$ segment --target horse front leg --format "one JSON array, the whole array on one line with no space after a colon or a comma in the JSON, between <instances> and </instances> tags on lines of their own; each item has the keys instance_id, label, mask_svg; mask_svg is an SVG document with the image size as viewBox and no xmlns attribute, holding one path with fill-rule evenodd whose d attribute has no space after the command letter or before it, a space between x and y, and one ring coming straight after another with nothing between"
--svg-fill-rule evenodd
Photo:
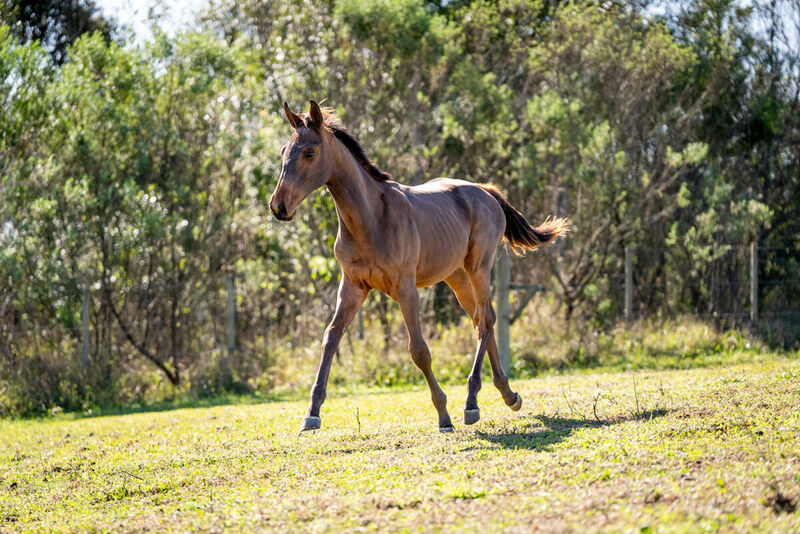
<instances>
[{"instance_id":1,"label":"horse front leg","mask_svg":"<svg viewBox=\"0 0 800 534\"><path fill-rule=\"evenodd\" d=\"M323 336L321 357L316 379L311 391L311 402L303 421L300 431L315 430L321 427L320 409L326 397L327 384L332 362L340 341L347 327L352 321L366 297L368 290L351 281L347 276L343 276L339 286L335 313Z\"/></svg>"},{"instance_id":2,"label":"horse front leg","mask_svg":"<svg viewBox=\"0 0 800 534\"><path fill-rule=\"evenodd\" d=\"M439 428L439 432L452 432L454 428L446 408L447 397L440 387L433 373L431 363L431 354L422 334L419 313L419 298L417 289L413 280L397 291L395 298L400 306L408 330L409 338L408 347L413 360L425 377L430 389L432 402L437 411Z\"/></svg>"}]
</instances>

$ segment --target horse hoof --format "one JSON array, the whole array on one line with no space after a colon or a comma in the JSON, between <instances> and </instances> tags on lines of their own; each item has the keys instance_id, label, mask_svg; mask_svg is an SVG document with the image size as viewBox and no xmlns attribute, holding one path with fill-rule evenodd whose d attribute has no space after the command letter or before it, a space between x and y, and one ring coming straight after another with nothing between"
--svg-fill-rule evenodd
<instances>
[{"instance_id":1,"label":"horse hoof","mask_svg":"<svg viewBox=\"0 0 800 534\"><path fill-rule=\"evenodd\" d=\"M478 408L474 409L464 409L464 421L465 425L471 425L479 421L480 417L480 412Z\"/></svg>"},{"instance_id":2,"label":"horse hoof","mask_svg":"<svg viewBox=\"0 0 800 534\"><path fill-rule=\"evenodd\" d=\"M321 425L321 421L320 417L316 416L308 416L303 419L302 425L300 431L301 432L320 429Z\"/></svg>"},{"instance_id":3,"label":"horse hoof","mask_svg":"<svg viewBox=\"0 0 800 534\"><path fill-rule=\"evenodd\" d=\"M516 396L516 400L511 406L510 404L510 409L513 411L519 411L522 405L522 400L521 396L517 393Z\"/></svg>"},{"instance_id":4,"label":"horse hoof","mask_svg":"<svg viewBox=\"0 0 800 534\"><path fill-rule=\"evenodd\" d=\"M442 433L450 433L454 432L454 427L452 426L448 426L444 427L439 427L439 432Z\"/></svg>"}]
</instances>

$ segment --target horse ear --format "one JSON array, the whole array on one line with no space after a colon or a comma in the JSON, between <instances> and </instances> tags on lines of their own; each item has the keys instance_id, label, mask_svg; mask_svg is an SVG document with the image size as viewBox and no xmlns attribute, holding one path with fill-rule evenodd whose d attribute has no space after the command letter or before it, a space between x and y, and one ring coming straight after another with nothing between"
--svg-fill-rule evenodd
<instances>
[{"instance_id":1,"label":"horse ear","mask_svg":"<svg viewBox=\"0 0 800 534\"><path fill-rule=\"evenodd\" d=\"M314 123L317 128L322 127L324 123L324 119L323 114L318 104L314 100L310 100L309 116Z\"/></svg>"},{"instance_id":2,"label":"horse ear","mask_svg":"<svg viewBox=\"0 0 800 534\"><path fill-rule=\"evenodd\" d=\"M286 101L284 101L283 106L284 110L287 120L292 127L296 129L303 124L301 117L294 113L289 107Z\"/></svg>"}]
</instances>

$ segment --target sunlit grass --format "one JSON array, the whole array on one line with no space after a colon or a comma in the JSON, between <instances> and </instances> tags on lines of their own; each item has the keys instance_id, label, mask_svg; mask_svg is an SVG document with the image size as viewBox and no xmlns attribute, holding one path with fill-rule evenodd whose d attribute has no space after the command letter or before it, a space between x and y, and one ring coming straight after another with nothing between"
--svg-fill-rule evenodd
<instances>
[{"instance_id":1,"label":"sunlit grass","mask_svg":"<svg viewBox=\"0 0 800 534\"><path fill-rule=\"evenodd\" d=\"M800 448L800 362L796 357L763 354L759 362L701 369L622 372L544 377L513 382L526 401L520 413L509 412L487 379L480 396L482 420L466 429L459 421L465 393L463 384L445 387L456 433L440 435L426 388L344 394L333 388L323 409L323 430L299 436L296 431L306 406L305 400L211 406L102 417L59 416L42 421L0 421L0 530L238 531L467 530L525 532L536 529L547 531L641 531L696 532L702 530L788 532L800 530Z\"/></svg>"}]
</instances>

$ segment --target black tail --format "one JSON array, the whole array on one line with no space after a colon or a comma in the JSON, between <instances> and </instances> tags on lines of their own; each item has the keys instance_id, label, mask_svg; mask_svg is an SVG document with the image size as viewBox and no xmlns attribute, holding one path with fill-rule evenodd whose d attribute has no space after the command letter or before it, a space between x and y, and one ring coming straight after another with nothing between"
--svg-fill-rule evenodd
<instances>
[{"instance_id":1,"label":"black tail","mask_svg":"<svg viewBox=\"0 0 800 534\"><path fill-rule=\"evenodd\" d=\"M531 226L517 209L510 205L503 194L494 186L487 184L477 184L494 197L503 210L506 220L506 225L504 236L516 254L520 254L526 250L533 250L543 245L552 244L557 237L565 235L569 229L570 222L564 218L547 218L543 224L535 228Z\"/></svg>"}]
</instances>

